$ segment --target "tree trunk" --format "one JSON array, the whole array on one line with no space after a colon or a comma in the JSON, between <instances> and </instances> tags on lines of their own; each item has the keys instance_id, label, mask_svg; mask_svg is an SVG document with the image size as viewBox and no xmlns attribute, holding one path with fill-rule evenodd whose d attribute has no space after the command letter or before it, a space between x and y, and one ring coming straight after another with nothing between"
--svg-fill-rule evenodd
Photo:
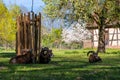
<instances>
[{"instance_id":1,"label":"tree trunk","mask_svg":"<svg viewBox=\"0 0 120 80\"><path fill-rule=\"evenodd\" d=\"M99 36L98 45L97 52L105 53L105 26L103 25L101 25L98 30L99 30Z\"/></svg>"}]
</instances>

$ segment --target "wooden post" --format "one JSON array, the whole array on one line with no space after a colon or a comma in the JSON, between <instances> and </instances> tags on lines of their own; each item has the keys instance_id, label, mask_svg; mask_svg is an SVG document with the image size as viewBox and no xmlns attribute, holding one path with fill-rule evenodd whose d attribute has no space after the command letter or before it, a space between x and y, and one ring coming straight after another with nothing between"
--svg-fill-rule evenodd
<instances>
[{"instance_id":1,"label":"wooden post","mask_svg":"<svg viewBox=\"0 0 120 80\"><path fill-rule=\"evenodd\" d=\"M17 52L16 50L18 56L19 54L20 56L21 51L21 47L20 38L20 17L18 17L17 20Z\"/></svg>"},{"instance_id":2,"label":"wooden post","mask_svg":"<svg viewBox=\"0 0 120 80\"><path fill-rule=\"evenodd\" d=\"M24 31L24 29L23 25L24 27L23 22L24 24L23 19L23 14L21 13L20 17L21 15L20 20L21 18L20 23L20 37L21 49L24 49L24 39L23 41L24 37L24 33L23 35Z\"/></svg>"},{"instance_id":3,"label":"wooden post","mask_svg":"<svg viewBox=\"0 0 120 80\"><path fill-rule=\"evenodd\" d=\"M39 13L37 20L38 20L38 48L39 49L38 52L40 52L41 51L41 14ZM40 61L40 59L38 58L38 61ZM38 56L40 56L38 55ZM38 54L39 54L39 53Z\"/></svg>"},{"instance_id":4,"label":"wooden post","mask_svg":"<svg viewBox=\"0 0 120 80\"><path fill-rule=\"evenodd\" d=\"M18 40L17 36L18 38L17 33L16 31L16 50L15 50L17 55L18 52ZM16 21L17 21L17 20L16 19Z\"/></svg>"},{"instance_id":5,"label":"wooden post","mask_svg":"<svg viewBox=\"0 0 120 80\"><path fill-rule=\"evenodd\" d=\"M35 32L35 40L34 47L36 59L37 61L37 46L38 42L37 44L38 38L38 33L37 26L38 28L37 23L37 15L35 13L35 20L34 18L35 22L34 24Z\"/></svg>"},{"instance_id":6,"label":"wooden post","mask_svg":"<svg viewBox=\"0 0 120 80\"><path fill-rule=\"evenodd\" d=\"M39 26L38 24L39 28L39 50L41 50L41 13L39 13Z\"/></svg>"},{"instance_id":7,"label":"wooden post","mask_svg":"<svg viewBox=\"0 0 120 80\"><path fill-rule=\"evenodd\" d=\"M27 27L28 25L28 35L27 33L28 39L28 43L27 44L29 49L33 49L32 48L31 42L32 44L31 37L31 27L30 22L31 24L30 19L30 12L28 12L27 21L28 19L27 23L28 21Z\"/></svg>"},{"instance_id":8,"label":"wooden post","mask_svg":"<svg viewBox=\"0 0 120 80\"><path fill-rule=\"evenodd\" d=\"M24 31L24 34L23 32L24 38L23 37L24 42L24 49L27 49L27 34L26 30L27 32L26 20L26 14L24 14L24 19L23 17L24 22L23 25L24 29L23 27Z\"/></svg>"},{"instance_id":9,"label":"wooden post","mask_svg":"<svg viewBox=\"0 0 120 80\"><path fill-rule=\"evenodd\" d=\"M32 23L32 44L33 54L34 56L33 63L36 63L36 56L37 56L35 52L35 19L34 12L32 12L32 21L31 19Z\"/></svg>"},{"instance_id":10,"label":"wooden post","mask_svg":"<svg viewBox=\"0 0 120 80\"><path fill-rule=\"evenodd\" d=\"M17 19L17 25L16 40L16 51L17 55L22 55L21 52L22 49L32 49L32 53L34 56L33 55L34 59L33 57L33 63L34 63L38 62L36 60L38 54L39 54L41 47L41 16L40 12L38 16L36 13L35 15L33 11L31 15L29 11L27 16L25 13L24 16L21 12L21 14Z\"/></svg>"}]
</instances>

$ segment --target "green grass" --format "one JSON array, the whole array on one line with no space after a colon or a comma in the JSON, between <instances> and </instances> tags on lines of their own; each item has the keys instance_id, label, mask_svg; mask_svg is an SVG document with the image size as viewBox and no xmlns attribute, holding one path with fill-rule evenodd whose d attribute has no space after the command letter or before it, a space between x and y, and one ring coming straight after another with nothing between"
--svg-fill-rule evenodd
<instances>
[{"instance_id":1,"label":"green grass","mask_svg":"<svg viewBox=\"0 0 120 80\"><path fill-rule=\"evenodd\" d=\"M92 63L94 64L88 63L88 58L86 55L88 49L80 50L59 50L55 49L53 50L54 56L55 57L51 59L53 60L48 64L14 64L16 65L9 64L9 61L11 57L15 56L15 53L13 52L0 52L0 80L75 80L78 78L83 78L79 80L120 80L120 51L117 49L108 49L106 53L104 54L101 53L100 56L103 60L103 62L97 63Z\"/></svg>"}]
</instances>

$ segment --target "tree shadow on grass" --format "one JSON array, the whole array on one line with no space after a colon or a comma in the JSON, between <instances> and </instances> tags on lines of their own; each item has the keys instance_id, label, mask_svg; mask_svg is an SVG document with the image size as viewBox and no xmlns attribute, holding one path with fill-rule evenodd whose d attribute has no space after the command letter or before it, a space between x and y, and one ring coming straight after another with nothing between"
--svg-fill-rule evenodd
<instances>
[{"instance_id":1,"label":"tree shadow on grass","mask_svg":"<svg viewBox=\"0 0 120 80\"><path fill-rule=\"evenodd\" d=\"M95 63L91 64L87 61L89 60L71 58L61 57L54 57L52 61L48 64L14 64L16 65L9 64L6 62L2 62L2 65L8 68L8 71L0 71L0 80L75 80L77 76L78 77L82 77L85 80L120 80L120 75L119 77L120 71L120 67L118 66L117 66L119 62L119 58L111 58L113 57L108 58L104 58L102 63ZM13 57L16 54L14 53L0 53L0 57L7 58ZM26 67L26 69L23 68ZM96 67L99 66L101 67ZM29 70L26 70L27 69Z\"/></svg>"},{"instance_id":2,"label":"tree shadow on grass","mask_svg":"<svg viewBox=\"0 0 120 80\"><path fill-rule=\"evenodd\" d=\"M68 54L79 54L79 52L77 51L66 51L63 53Z\"/></svg>"},{"instance_id":3,"label":"tree shadow on grass","mask_svg":"<svg viewBox=\"0 0 120 80\"><path fill-rule=\"evenodd\" d=\"M81 60L82 61L78 61L72 60L71 61L70 60L66 61L53 61L49 63L55 66L62 67L65 69L74 68L81 68L86 67L90 65L89 63Z\"/></svg>"},{"instance_id":4,"label":"tree shadow on grass","mask_svg":"<svg viewBox=\"0 0 120 80\"><path fill-rule=\"evenodd\" d=\"M10 58L16 55L16 53L12 52L2 52L1 54L0 52L0 57L5 58Z\"/></svg>"},{"instance_id":5,"label":"tree shadow on grass","mask_svg":"<svg viewBox=\"0 0 120 80\"><path fill-rule=\"evenodd\" d=\"M20 70L10 73L12 72L2 72L2 74L6 74L7 76L7 77L4 75L2 76L8 79L8 77L11 78L9 77L14 77L14 80L17 80L18 76L20 80L21 78L25 80L75 80L77 76L78 77L82 77L85 80L119 80L120 78L119 74L120 72L116 70L116 68L119 69L116 67L113 68L112 66L108 71L108 69L103 67L103 69L90 69L86 70L88 69L83 70L80 68L77 70L73 68L75 67L71 66L70 68L69 64L67 67L61 66L63 67L59 66L49 67L45 67L42 69L32 69L25 71L27 70Z\"/></svg>"},{"instance_id":6,"label":"tree shadow on grass","mask_svg":"<svg viewBox=\"0 0 120 80\"><path fill-rule=\"evenodd\" d=\"M120 51L118 51L108 52L110 51L106 52L106 54L120 54Z\"/></svg>"},{"instance_id":7,"label":"tree shadow on grass","mask_svg":"<svg viewBox=\"0 0 120 80\"><path fill-rule=\"evenodd\" d=\"M75 64L76 65L72 64L69 64L74 62L77 63L76 62L78 63L78 61L72 61L68 64L67 65L66 62L68 63L68 61L55 61L55 63L59 64L60 63L65 63L65 64L61 65L57 65L57 66L54 64L54 61L50 62L52 63L46 64L32 64L37 66L35 66L27 65L26 63L26 65L28 68L32 68L28 70L16 70L18 66L22 66L24 67L25 65L9 65L9 67L10 71L6 72L2 72L2 74L5 74L3 75L2 79L4 78L5 79L7 80L9 76L10 79L11 77L15 79L14 80L18 79L17 78L21 79L22 78L25 80L74 80L76 77L77 76L79 75L80 70L73 70L75 67L75 69L77 68L81 68L82 65L80 64ZM85 68L86 64L86 63L83 64ZM81 61L82 63L84 62L82 61ZM5 75L7 75L7 76L3 76ZM51 66L48 65L53 65ZM83 72L82 70L81 72ZM42 66L43 65L45 66Z\"/></svg>"}]
</instances>

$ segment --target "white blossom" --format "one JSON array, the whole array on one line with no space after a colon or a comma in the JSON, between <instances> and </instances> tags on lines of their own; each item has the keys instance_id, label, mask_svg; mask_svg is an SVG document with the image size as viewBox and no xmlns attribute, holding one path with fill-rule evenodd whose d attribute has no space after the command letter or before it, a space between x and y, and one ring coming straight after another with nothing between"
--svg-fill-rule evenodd
<instances>
[{"instance_id":1,"label":"white blossom","mask_svg":"<svg viewBox=\"0 0 120 80\"><path fill-rule=\"evenodd\" d=\"M79 42L84 41L82 40L90 39L90 38L92 34L85 28L86 24L80 20L76 23L75 21L72 25L71 23L71 26L68 28L64 28L62 32L62 37L63 41L67 42L65 43Z\"/></svg>"}]
</instances>

